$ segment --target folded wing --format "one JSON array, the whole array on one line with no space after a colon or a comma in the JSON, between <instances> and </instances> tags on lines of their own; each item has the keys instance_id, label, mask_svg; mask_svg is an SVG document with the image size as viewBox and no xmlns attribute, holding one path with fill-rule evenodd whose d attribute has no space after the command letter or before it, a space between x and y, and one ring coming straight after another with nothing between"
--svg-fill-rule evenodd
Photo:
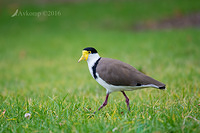
<instances>
[{"instance_id":1,"label":"folded wing","mask_svg":"<svg viewBox=\"0 0 200 133\"><path fill-rule=\"evenodd\" d=\"M103 80L109 84L111 84L117 86L136 86L149 85L153 85L158 86L155 88L164 89L165 89L165 84L162 83L142 73L130 65L125 63L118 60L107 58L101 58L97 66L96 71Z\"/></svg>"}]
</instances>

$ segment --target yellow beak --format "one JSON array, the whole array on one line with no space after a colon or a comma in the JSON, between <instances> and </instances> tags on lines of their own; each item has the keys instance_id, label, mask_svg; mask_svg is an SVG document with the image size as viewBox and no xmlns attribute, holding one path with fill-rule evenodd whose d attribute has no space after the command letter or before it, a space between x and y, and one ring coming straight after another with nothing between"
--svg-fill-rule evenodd
<instances>
[{"instance_id":1,"label":"yellow beak","mask_svg":"<svg viewBox=\"0 0 200 133\"><path fill-rule=\"evenodd\" d=\"M82 56L81 57L78 61L78 63L83 60L87 61L88 57L88 55L92 52L84 50L82 52Z\"/></svg>"}]
</instances>

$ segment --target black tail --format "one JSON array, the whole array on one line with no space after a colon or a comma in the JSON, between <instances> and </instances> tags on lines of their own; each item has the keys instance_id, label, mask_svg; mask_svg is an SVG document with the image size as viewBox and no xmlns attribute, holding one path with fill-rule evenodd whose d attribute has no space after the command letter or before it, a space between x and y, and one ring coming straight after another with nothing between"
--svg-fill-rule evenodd
<instances>
[{"instance_id":1,"label":"black tail","mask_svg":"<svg viewBox=\"0 0 200 133\"><path fill-rule=\"evenodd\" d=\"M164 86L160 86L159 89L163 89L163 91L166 87L165 84Z\"/></svg>"}]
</instances>

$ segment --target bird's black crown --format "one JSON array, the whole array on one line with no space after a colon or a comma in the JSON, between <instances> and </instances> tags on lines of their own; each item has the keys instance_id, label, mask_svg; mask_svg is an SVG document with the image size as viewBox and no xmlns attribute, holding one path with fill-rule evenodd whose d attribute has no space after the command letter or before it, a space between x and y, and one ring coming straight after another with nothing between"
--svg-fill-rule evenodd
<instances>
[{"instance_id":1,"label":"bird's black crown","mask_svg":"<svg viewBox=\"0 0 200 133\"><path fill-rule=\"evenodd\" d=\"M97 53L97 50L95 48L91 47L86 47L88 48L85 48L82 50L91 51L92 55L94 53Z\"/></svg>"}]
</instances>

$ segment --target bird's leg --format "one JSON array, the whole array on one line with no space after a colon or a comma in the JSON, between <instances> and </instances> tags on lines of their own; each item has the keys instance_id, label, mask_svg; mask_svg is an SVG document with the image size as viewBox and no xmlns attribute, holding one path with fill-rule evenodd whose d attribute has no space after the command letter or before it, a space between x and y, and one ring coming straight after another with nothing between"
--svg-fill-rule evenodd
<instances>
[{"instance_id":1,"label":"bird's leg","mask_svg":"<svg viewBox=\"0 0 200 133\"><path fill-rule=\"evenodd\" d=\"M106 96L106 98L103 104L99 107L98 111L103 108L103 107L107 105L108 97L109 97L109 93L107 93ZM95 115L95 112L94 113Z\"/></svg>"},{"instance_id":2,"label":"bird's leg","mask_svg":"<svg viewBox=\"0 0 200 133\"><path fill-rule=\"evenodd\" d=\"M126 99L127 106L129 111L130 111L129 100L129 99L125 93L124 91L121 91Z\"/></svg>"},{"instance_id":3,"label":"bird's leg","mask_svg":"<svg viewBox=\"0 0 200 133\"><path fill-rule=\"evenodd\" d=\"M99 107L98 111L103 108L103 107L107 105L108 97L109 97L109 93L107 93L106 98L103 104Z\"/></svg>"}]
</instances>

